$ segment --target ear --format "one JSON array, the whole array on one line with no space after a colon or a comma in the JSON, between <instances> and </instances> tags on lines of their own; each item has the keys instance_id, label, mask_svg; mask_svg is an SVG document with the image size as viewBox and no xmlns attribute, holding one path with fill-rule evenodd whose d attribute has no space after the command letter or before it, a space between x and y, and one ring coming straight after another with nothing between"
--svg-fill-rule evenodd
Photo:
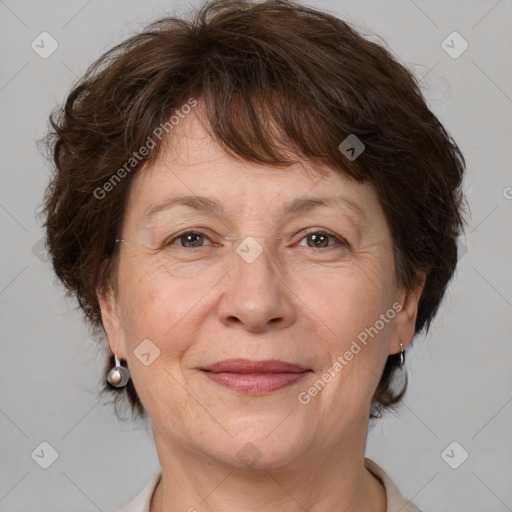
<instances>
[{"instance_id":1,"label":"ear","mask_svg":"<svg viewBox=\"0 0 512 512\"><path fill-rule=\"evenodd\" d=\"M415 333L415 325L418 309L418 305L425 283L426 275L422 274L419 282L413 290L407 292L401 288L397 301L402 306L395 316L392 326L392 334L390 337L388 351L389 354L395 354L401 352L400 343L403 344L404 349L409 345Z\"/></svg>"},{"instance_id":2,"label":"ear","mask_svg":"<svg viewBox=\"0 0 512 512\"><path fill-rule=\"evenodd\" d=\"M101 316L103 325L111 351L116 354L121 359L126 359L126 349L124 332L120 318L119 311L119 305L117 299L113 290L110 288L107 290L97 290L97 296L101 311Z\"/></svg>"}]
</instances>

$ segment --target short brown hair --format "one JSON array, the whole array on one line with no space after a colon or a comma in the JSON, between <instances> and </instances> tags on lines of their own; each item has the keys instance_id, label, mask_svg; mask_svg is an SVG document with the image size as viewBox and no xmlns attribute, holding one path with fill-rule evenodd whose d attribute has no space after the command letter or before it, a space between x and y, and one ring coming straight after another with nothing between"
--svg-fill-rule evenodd
<instances>
[{"instance_id":1,"label":"short brown hair","mask_svg":"<svg viewBox=\"0 0 512 512\"><path fill-rule=\"evenodd\" d=\"M217 0L204 4L190 21L173 17L163 18L100 56L70 93L64 106L50 115L51 129L45 140L56 167L45 196L43 209L48 247L55 273L70 293L74 295L96 334L103 332L97 292L111 287L118 254L115 242L123 217L131 181L138 169L155 161L161 148L160 142L99 200L96 192L145 144L149 136L192 97L200 100L212 136L230 154L252 162L282 167L303 159L321 163L375 188L392 231L397 283L410 292L422 274L427 277L418 307L415 332L428 331L457 265L457 238L463 228L461 185L465 164L459 148L427 106L414 75L394 59L386 48L361 36L351 25L333 16L286 0L269 0L257 3L237 0ZM389 356L372 402L371 417L379 417L384 409L398 403L406 389L407 379L397 391L392 386L399 359L397 354ZM366 146L364 152L354 161L340 151L339 144L353 134ZM118 398L127 392L133 413L145 413L131 381L125 390L110 389ZM110 357L106 370L114 363Z\"/></svg>"}]
</instances>

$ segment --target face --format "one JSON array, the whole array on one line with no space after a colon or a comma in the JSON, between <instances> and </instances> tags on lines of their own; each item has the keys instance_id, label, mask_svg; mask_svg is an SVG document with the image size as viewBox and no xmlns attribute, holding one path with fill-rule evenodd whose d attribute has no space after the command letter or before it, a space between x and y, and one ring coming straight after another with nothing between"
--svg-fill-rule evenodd
<instances>
[{"instance_id":1,"label":"face","mask_svg":"<svg viewBox=\"0 0 512 512\"><path fill-rule=\"evenodd\" d=\"M396 285L390 230L373 188L328 169L323 176L307 163L281 169L244 162L230 157L208 136L193 113L180 122L159 161L136 176L131 187L122 232L116 292L100 297L103 320L111 349L127 361L137 392L151 419L156 441L242 468L252 456L252 463L267 468L282 466L342 446L346 448L366 432L370 403L388 354L397 352L412 339L418 296L402 292ZM205 371L211 364L232 359L287 362L299 367L234 365ZM192 200L172 201L180 196L192 196Z\"/></svg>"}]
</instances>

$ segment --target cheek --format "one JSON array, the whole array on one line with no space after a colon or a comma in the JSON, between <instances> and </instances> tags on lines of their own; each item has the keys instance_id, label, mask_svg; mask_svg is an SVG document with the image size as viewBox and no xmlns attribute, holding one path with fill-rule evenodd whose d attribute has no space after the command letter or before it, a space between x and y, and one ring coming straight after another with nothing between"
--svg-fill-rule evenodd
<instances>
[{"instance_id":1,"label":"cheek","mask_svg":"<svg viewBox=\"0 0 512 512\"><path fill-rule=\"evenodd\" d=\"M302 300L325 322L327 327L331 330L331 334L341 340L356 336L360 331L374 323L391 305L393 294L393 275L384 263L372 257L364 261L360 259L337 269L329 269L326 273L321 285L313 289L302 288L303 293L306 298Z\"/></svg>"},{"instance_id":2,"label":"cheek","mask_svg":"<svg viewBox=\"0 0 512 512\"><path fill-rule=\"evenodd\" d=\"M198 301L190 301L183 290L172 285L171 279L153 279L157 273L147 270L135 279L125 281L122 288L125 299L123 310L124 332L126 341L128 364L134 384L140 399L152 418L169 417L169 410L174 411L171 417L186 417L188 395L184 390L187 386L181 365L184 356L190 349L198 324L195 320L193 304Z\"/></svg>"},{"instance_id":3,"label":"cheek","mask_svg":"<svg viewBox=\"0 0 512 512\"><path fill-rule=\"evenodd\" d=\"M387 355L388 340L391 324L395 313L392 308L393 296L393 276L389 268L390 261L368 255L347 266L329 274L329 279L324 279L321 289L310 290L305 302L312 311L310 317L317 326L320 338L324 340L322 361L323 370L335 375L323 391L325 403L338 404L342 402L349 407L366 404L372 395ZM325 380L329 380L329 375L325 375Z\"/></svg>"},{"instance_id":4,"label":"cheek","mask_svg":"<svg viewBox=\"0 0 512 512\"><path fill-rule=\"evenodd\" d=\"M172 371L173 361L179 360L180 354L186 350L186 343L189 338L179 331L185 323L181 321L187 313L187 300L168 280L156 278L159 272L147 266L137 272L134 265L120 275L120 317L122 324L122 334L125 340L128 361L134 378L134 382L140 381L145 386L145 374L153 381L154 377L149 374L161 368L160 363L164 360ZM146 367L144 359L154 361ZM141 357L149 351L150 357Z\"/></svg>"},{"instance_id":5,"label":"cheek","mask_svg":"<svg viewBox=\"0 0 512 512\"><path fill-rule=\"evenodd\" d=\"M329 322L335 334L331 333L325 340L323 361L325 362L323 369L319 372L316 387L321 390L317 397L317 404L335 433L343 424L347 430L354 419L366 417L387 356L388 339L393 316L387 312L392 311L391 304L384 306L382 296L354 293L349 299L341 300L332 311ZM387 321L382 320L383 314Z\"/></svg>"},{"instance_id":6,"label":"cheek","mask_svg":"<svg viewBox=\"0 0 512 512\"><path fill-rule=\"evenodd\" d=\"M161 264L149 262L140 265L134 262L130 264L126 263L124 272L120 273L120 295L124 298L123 307L125 319L131 324L135 324L138 330L146 330L159 339L164 332L172 329L187 313L193 307L195 295L184 280L174 279L169 275Z\"/></svg>"}]
</instances>

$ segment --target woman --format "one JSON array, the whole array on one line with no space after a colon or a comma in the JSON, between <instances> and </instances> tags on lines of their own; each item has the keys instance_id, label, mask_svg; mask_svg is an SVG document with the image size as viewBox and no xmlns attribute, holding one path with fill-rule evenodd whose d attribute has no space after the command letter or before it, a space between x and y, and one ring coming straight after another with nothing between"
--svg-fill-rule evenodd
<instances>
[{"instance_id":1,"label":"woman","mask_svg":"<svg viewBox=\"0 0 512 512\"><path fill-rule=\"evenodd\" d=\"M150 418L161 469L124 511L360 511L391 512L420 510L404 498L382 468L364 456L369 420L398 405L406 389L405 353L415 334L429 329L458 261L456 240L463 227L461 186L465 162L457 146L425 103L413 76L381 46L365 39L346 23L330 15L286 1L270 0L260 3L227 0L206 3L191 21L165 18L104 54L70 93L64 109L51 118L53 132L49 135L56 171L45 198L47 240L56 275L77 298L89 323L105 336L112 353L105 372L105 389L131 404L134 413Z\"/></svg>"}]
</instances>

